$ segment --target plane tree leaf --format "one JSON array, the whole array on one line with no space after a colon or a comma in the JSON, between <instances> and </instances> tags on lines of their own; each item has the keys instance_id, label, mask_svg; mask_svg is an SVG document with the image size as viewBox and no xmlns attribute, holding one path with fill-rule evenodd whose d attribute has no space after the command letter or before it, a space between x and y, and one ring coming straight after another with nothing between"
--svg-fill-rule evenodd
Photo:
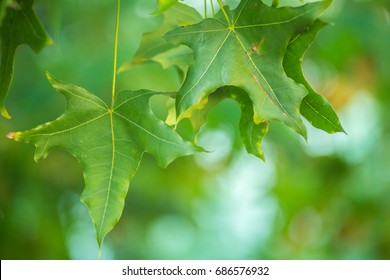
<instances>
[{"instance_id":1,"label":"plane tree leaf","mask_svg":"<svg viewBox=\"0 0 390 280\"><path fill-rule=\"evenodd\" d=\"M238 87L245 91L248 95L253 105L254 124L259 124L264 121L279 120L306 138L306 129L300 117L300 106L307 93L307 89L287 76L282 65L284 56L290 40L298 34L306 31L331 3L331 0L311 3L298 7L271 7L258 0L242 0L236 9L232 10L225 6L213 19L206 19L197 24L176 29L166 34L165 38L171 43L188 45L194 52L195 62L190 66L185 80L177 95L176 106L179 119L190 117L208 95L223 86L230 85Z\"/></svg>"},{"instance_id":2,"label":"plane tree leaf","mask_svg":"<svg viewBox=\"0 0 390 280\"><path fill-rule=\"evenodd\" d=\"M135 91L123 91L118 94L112 107L108 107L101 99L84 89L77 86L65 83L48 74L49 81L56 90L65 96L67 103L67 107L65 113L55 120L24 132L9 133L8 137L17 141L32 143L36 146L35 160L44 159L53 148L61 148L68 151L77 158L84 170L85 188L80 199L88 206L96 232L97 240L100 246L106 234L115 226L121 215L130 182L137 169L144 152L149 153L155 157L158 164L164 167L178 157L191 154L202 149L189 142L184 141L176 132L162 121L157 119L152 112L149 105L149 99L155 92L145 90Z\"/></svg>"},{"instance_id":3,"label":"plane tree leaf","mask_svg":"<svg viewBox=\"0 0 390 280\"><path fill-rule=\"evenodd\" d=\"M302 58L305 52L310 46L317 36L320 30L328 24L323 22L320 20L316 20L307 32L299 34L290 41L284 58L283 65L286 74L295 81L305 86L309 93L304 98L300 108L301 114L315 127L323 130L329 133L344 132L344 130L341 125L338 117L331 105L325 98L314 90L306 80L302 70Z\"/></svg>"},{"instance_id":4,"label":"plane tree leaf","mask_svg":"<svg viewBox=\"0 0 390 280\"><path fill-rule=\"evenodd\" d=\"M15 0L8 5L4 19L0 28L1 50L0 79L0 110L2 115L6 118L11 118L5 107L4 102L12 80L14 69L14 57L16 49L19 45L26 44L30 46L35 52L39 52L44 47L52 43L52 41L47 34L32 8L34 0ZM0 7L3 8L4 0L3 0Z\"/></svg>"},{"instance_id":5,"label":"plane tree leaf","mask_svg":"<svg viewBox=\"0 0 390 280\"><path fill-rule=\"evenodd\" d=\"M138 66L144 63L153 62L159 63L165 69L175 65L182 73L187 72L188 66L193 60L192 50L184 46L179 46L168 42L161 37L170 30L180 26L184 26L200 22L202 19L201 15L193 8L181 3L177 3L161 15L164 19L162 25L157 29L151 32L145 33L142 37L140 45L138 49L131 59L123 64L119 69L119 73Z\"/></svg>"}]
</instances>

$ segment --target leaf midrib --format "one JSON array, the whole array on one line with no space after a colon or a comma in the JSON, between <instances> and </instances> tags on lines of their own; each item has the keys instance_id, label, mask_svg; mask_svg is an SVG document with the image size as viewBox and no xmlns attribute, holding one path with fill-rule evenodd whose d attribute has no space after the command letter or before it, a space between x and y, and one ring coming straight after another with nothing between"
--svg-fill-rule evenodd
<instances>
[{"instance_id":1,"label":"leaf midrib","mask_svg":"<svg viewBox=\"0 0 390 280\"><path fill-rule=\"evenodd\" d=\"M106 199L105 203L102 217L100 226L99 233L100 238L103 238L102 234L104 222L106 217L106 214L108 206L111 193L113 175L115 163L115 148L116 150L115 141L115 135L113 119L113 110L109 110L110 122L111 135L112 153L111 166L110 170L109 183L106 191L107 193Z\"/></svg>"}]
</instances>

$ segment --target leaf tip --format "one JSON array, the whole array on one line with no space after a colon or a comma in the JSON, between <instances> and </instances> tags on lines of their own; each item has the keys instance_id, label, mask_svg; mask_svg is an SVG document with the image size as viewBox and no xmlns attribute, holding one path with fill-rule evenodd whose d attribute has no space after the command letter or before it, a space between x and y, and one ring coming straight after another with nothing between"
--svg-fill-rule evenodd
<instances>
[{"instance_id":1,"label":"leaf tip","mask_svg":"<svg viewBox=\"0 0 390 280\"><path fill-rule=\"evenodd\" d=\"M5 118L9 120L10 118L11 120L11 117L5 108L6 107L2 107L1 110L1 115Z\"/></svg>"},{"instance_id":2,"label":"leaf tip","mask_svg":"<svg viewBox=\"0 0 390 280\"><path fill-rule=\"evenodd\" d=\"M9 133L5 136L9 139L13 140L14 138L16 133L15 132L11 132Z\"/></svg>"},{"instance_id":3,"label":"leaf tip","mask_svg":"<svg viewBox=\"0 0 390 280\"><path fill-rule=\"evenodd\" d=\"M54 42L52 38L48 37L45 43L46 43L47 46L50 46L54 44Z\"/></svg>"},{"instance_id":4,"label":"leaf tip","mask_svg":"<svg viewBox=\"0 0 390 280\"><path fill-rule=\"evenodd\" d=\"M18 141L19 139L20 132L11 132L9 133L5 136L9 139L13 140Z\"/></svg>"},{"instance_id":5,"label":"leaf tip","mask_svg":"<svg viewBox=\"0 0 390 280\"><path fill-rule=\"evenodd\" d=\"M53 75L48 71L46 71L45 74L47 79L50 81L54 79L55 79Z\"/></svg>"}]
</instances>

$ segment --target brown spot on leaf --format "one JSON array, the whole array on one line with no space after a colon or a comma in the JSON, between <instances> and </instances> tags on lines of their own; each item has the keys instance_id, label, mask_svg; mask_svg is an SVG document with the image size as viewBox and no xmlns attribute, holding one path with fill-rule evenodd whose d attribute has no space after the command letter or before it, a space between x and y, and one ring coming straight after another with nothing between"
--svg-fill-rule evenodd
<instances>
[{"instance_id":1,"label":"brown spot on leaf","mask_svg":"<svg viewBox=\"0 0 390 280\"><path fill-rule=\"evenodd\" d=\"M260 56L263 55L262 48L262 46L264 42L264 38L260 38L262 39L257 43L253 43L251 46L250 52L252 53L256 53Z\"/></svg>"}]
</instances>

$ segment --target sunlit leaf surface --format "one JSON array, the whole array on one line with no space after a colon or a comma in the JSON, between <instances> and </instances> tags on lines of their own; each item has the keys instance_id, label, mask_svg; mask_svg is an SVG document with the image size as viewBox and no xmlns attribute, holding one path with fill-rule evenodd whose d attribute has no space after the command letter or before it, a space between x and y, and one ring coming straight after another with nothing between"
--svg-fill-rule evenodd
<instances>
[{"instance_id":1,"label":"sunlit leaf surface","mask_svg":"<svg viewBox=\"0 0 390 280\"><path fill-rule=\"evenodd\" d=\"M120 218L123 208L130 181L136 172L144 152L150 153L155 157L158 164L165 167L177 157L191 154L201 149L184 140L171 128L154 116L149 106L149 98L157 93L144 90L135 92L131 91L122 91L118 95L111 109L103 101L91 93L82 88L59 81L52 76L48 75L49 80L55 89L66 97L67 103L67 108L64 114L55 120L39 126L31 130L23 132L10 133L7 137L20 141L32 143L36 146L35 161L46 157L50 150L54 148L62 148L73 154L79 161L84 168L85 189L82 195L81 199L88 207L94 224L99 245L101 244L106 234L113 228Z\"/></svg>"}]
</instances>

